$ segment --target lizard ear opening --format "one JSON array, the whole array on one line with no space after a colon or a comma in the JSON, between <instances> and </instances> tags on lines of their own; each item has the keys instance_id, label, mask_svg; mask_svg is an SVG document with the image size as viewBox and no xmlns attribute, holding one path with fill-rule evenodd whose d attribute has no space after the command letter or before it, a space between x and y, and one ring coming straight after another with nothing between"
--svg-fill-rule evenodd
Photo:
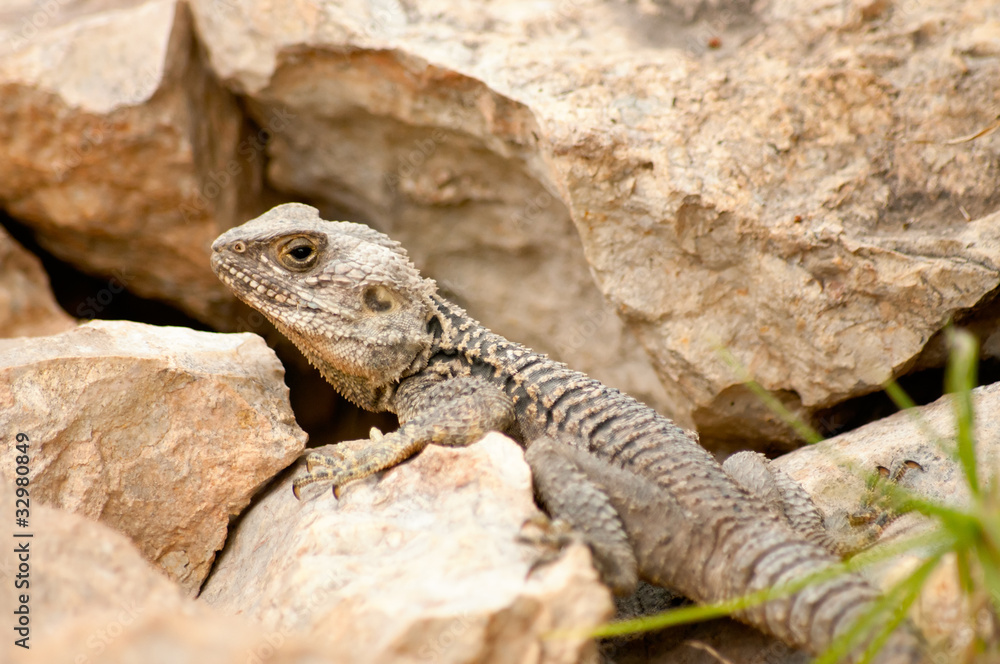
<instances>
[{"instance_id":1,"label":"lizard ear opening","mask_svg":"<svg viewBox=\"0 0 1000 664\"><path fill-rule=\"evenodd\" d=\"M396 298L388 288L380 285L373 285L365 288L362 293L362 302L365 308L373 313L380 314L391 312L398 307L398 302Z\"/></svg>"}]
</instances>

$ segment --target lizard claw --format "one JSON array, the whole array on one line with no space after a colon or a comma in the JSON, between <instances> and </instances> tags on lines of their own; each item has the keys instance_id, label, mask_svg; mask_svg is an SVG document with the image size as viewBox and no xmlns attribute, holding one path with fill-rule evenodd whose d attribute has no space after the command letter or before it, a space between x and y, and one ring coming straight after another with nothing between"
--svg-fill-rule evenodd
<instances>
[{"instance_id":1,"label":"lizard claw","mask_svg":"<svg viewBox=\"0 0 1000 664\"><path fill-rule=\"evenodd\" d=\"M301 487L320 481L330 479L325 476L318 476L311 474L307 474L295 479L292 486L292 492L295 498L300 501L302 500L301 493ZM341 497L343 485L334 484L332 488L332 492L336 500Z\"/></svg>"},{"instance_id":2,"label":"lizard claw","mask_svg":"<svg viewBox=\"0 0 1000 664\"><path fill-rule=\"evenodd\" d=\"M338 462L340 461L337 457L323 453L311 452L306 458L306 462L307 472L312 473L317 468L330 468L337 467Z\"/></svg>"},{"instance_id":3,"label":"lizard claw","mask_svg":"<svg viewBox=\"0 0 1000 664\"><path fill-rule=\"evenodd\" d=\"M571 543L580 539L567 522L561 519L551 520L540 512L522 522L520 531L516 538L518 542L535 547L537 551L534 559L529 566L526 577L530 577L541 568L557 561L561 557L563 550Z\"/></svg>"},{"instance_id":4,"label":"lizard claw","mask_svg":"<svg viewBox=\"0 0 1000 664\"><path fill-rule=\"evenodd\" d=\"M895 472L884 466L876 465L876 471L867 483L865 496L859 509L848 515L848 523L853 526L868 526L873 528L876 539L886 526L900 516L881 485L885 484L896 485L913 469L924 470L923 466L916 461L907 459L902 462Z\"/></svg>"},{"instance_id":5,"label":"lizard claw","mask_svg":"<svg viewBox=\"0 0 1000 664\"><path fill-rule=\"evenodd\" d=\"M329 451L313 451L306 456L306 473L293 481L293 492L298 498L300 488L313 483L320 482L332 484L334 497L340 499L343 486L355 480L363 479L411 455L428 443L415 446L401 442L395 434L384 435L377 427L370 430L370 440L358 440Z\"/></svg>"},{"instance_id":6,"label":"lizard claw","mask_svg":"<svg viewBox=\"0 0 1000 664\"><path fill-rule=\"evenodd\" d=\"M334 482L334 493L335 497L339 497L339 491L338 476L331 464L331 459L318 454L314 454L307 457L307 472L293 480L292 491L297 500L301 500L301 488L317 482Z\"/></svg>"}]
</instances>

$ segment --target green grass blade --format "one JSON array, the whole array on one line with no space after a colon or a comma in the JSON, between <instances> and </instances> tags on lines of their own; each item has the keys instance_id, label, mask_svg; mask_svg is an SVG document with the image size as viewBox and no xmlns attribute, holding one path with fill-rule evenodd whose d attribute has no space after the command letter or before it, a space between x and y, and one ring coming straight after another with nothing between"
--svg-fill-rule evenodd
<instances>
[{"instance_id":1,"label":"green grass blade","mask_svg":"<svg viewBox=\"0 0 1000 664\"><path fill-rule=\"evenodd\" d=\"M929 559L904 582L904 593L898 604L893 607L889 607L891 612L890 617L882 627L881 631L874 637L865 652L864 656L859 664L868 664L878 653L888 640L892 634L906 618L910 609L919 596L930 575L940 562L940 555L936 558Z\"/></svg>"},{"instance_id":2,"label":"green grass blade","mask_svg":"<svg viewBox=\"0 0 1000 664\"><path fill-rule=\"evenodd\" d=\"M869 662L889 637L891 633L905 618L910 607L919 595L920 591L930 574L938 564L943 553L939 551L925 561L912 573L893 587L873 604L850 628L840 635L828 649L814 660L813 664L835 664L844 660L864 636L878 630L867 647L862 662ZM882 617L891 611L891 617L882 623Z\"/></svg>"},{"instance_id":3,"label":"green grass blade","mask_svg":"<svg viewBox=\"0 0 1000 664\"><path fill-rule=\"evenodd\" d=\"M824 582L847 572L855 572L911 550L927 547L931 549L931 555L938 557L953 546L953 540L940 530L923 533L881 546L877 549L864 552L843 563L835 565L797 580L770 589L766 589L728 600L703 605L682 607L658 614L630 620L609 623L590 629L562 633L566 636L603 638L633 634L728 616L774 599L778 599L797 592L810 585ZM553 639L559 634L550 634Z\"/></svg>"},{"instance_id":4,"label":"green grass blade","mask_svg":"<svg viewBox=\"0 0 1000 664\"><path fill-rule=\"evenodd\" d=\"M939 449L950 454L954 452L929 424L916 407L916 404L895 380L890 379L883 384L883 389L900 411L906 412L910 418L927 440L933 441Z\"/></svg>"},{"instance_id":5,"label":"green grass blade","mask_svg":"<svg viewBox=\"0 0 1000 664\"><path fill-rule=\"evenodd\" d=\"M956 557L956 569L959 580L960 586L966 594L972 593L974 589L974 583L971 570L970 553L967 548L965 548L955 551Z\"/></svg>"},{"instance_id":6,"label":"green grass blade","mask_svg":"<svg viewBox=\"0 0 1000 664\"><path fill-rule=\"evenodd\" d=\"M768 408L784 422L790 426L809 444L814 444L822 441L825 438L801 418L792 412L779 400L755 380L741 363L726 349L721 347L716 350L728 366L734 371L741 383L753 392L764 404Z\"/></svg>"},{"instance_id":7,"label":"green grass blade","mask_svg":"<svg viewBox=\"0 0 1000 664\"><path fill-rule=\"evenodd\" d=\"M997 551L990 549L985 542L979 541L974 548L976 556L979 560L983 576L983 580L990 597L995 599L1000 597L1000 561L997 560Z\"/></svg>"},{"instance_id":8,"label":"green grass blade","mask_svg":"<svg viewBox=\"0 0 1000 664\"><path fill-rule=\"evenodd\" d=\"M649 616L604 624L586 632L587 636L594 638L604 638L642 633L679 625L694 623L729 616L733 613L746 608L744 600L753 600L750 596L717 603L682 607Z\"/></svg>"},{"instance_id":9,"label":"green grass blade","mask_svg":"<svg viewBox=\"0 0 1000 664\"><path fill-rule=\"evenodd\" d=\"M949 335L951 350L945 376L946 388L953 396L956 420L957 448L958 457L972 495L978 499L982 493L977 471L974 432L974 413L971 390L975 387L978 359L978 342L972 334L964 330L951 327Z\"/></svg>"}]
</instances>

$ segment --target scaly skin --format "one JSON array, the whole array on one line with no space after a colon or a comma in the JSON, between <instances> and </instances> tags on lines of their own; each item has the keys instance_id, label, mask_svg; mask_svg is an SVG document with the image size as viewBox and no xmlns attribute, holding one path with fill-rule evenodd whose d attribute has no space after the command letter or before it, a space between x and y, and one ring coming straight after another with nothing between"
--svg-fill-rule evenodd
<instances>
[{"instance_id":1,"label":"scaly skin","mask_svg":"<svg viewBox=\"0 0 1000 664\"><path fill-rule=\"evenodd\" d=\"M618 594L631 592L638 578L676 590L699 602L714 602L801 579L840 561L824 544L819 517L807 496L779 475L777 483L765 468L741 462L729 474L690 435L636 400L485 329L455 305L438 296L433 281L421 277L397 242L361 224L323 221L312 207L288 203L221 235L213 245L212 268L237 296L267 316L346 398L368 410L396 412L402 424L398 431L374 437L370 446L356 454L309 455L309 472L296 480L295 489L320 480L339 486L399 463L430 443L465 446L492 429L504 432L524 443L539 497L553 516L567 520L591 547L601 576ZM875 589L858 575L843 575L740 613L739 618L793 646L820 653L879 597ZM922 662L920 642L907 624L894 633L877 661L899 663ZM792 505L779 515L759 495L764 484Z\"/></svg>"}]
</instances>

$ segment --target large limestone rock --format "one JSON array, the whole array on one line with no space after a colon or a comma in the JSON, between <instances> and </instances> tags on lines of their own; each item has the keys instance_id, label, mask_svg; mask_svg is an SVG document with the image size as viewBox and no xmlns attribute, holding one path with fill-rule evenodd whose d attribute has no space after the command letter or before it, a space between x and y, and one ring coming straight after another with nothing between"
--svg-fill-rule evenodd
<instances>
[{"instance_id":1,"label":"large limestone rock","mask_svg":"<svg viewBox=\"0 0 1000 664\"><path fill-rule=\"evenodd\" d=\"M289 407L281 364L257 335L224 335L122 322L93 321L61 335L0 341L0 429L29 436L31 502L58 506L98 520L130 536L144 554L191 594L197 591L225 540L229 519L242 511L256 491L303 450L306 436L296 425ZM10 444L0 449L0 475L14 479L17 452Z\"/></svg>"},{"instance_id":2,"label":"large limestone rock","mask_svg":"<svg viewBox=\"0 0 1000 664\"><path fill-rule=\"evenodd\" d=\"M995 114L1000 8L988 0L948 0L842 4L809 2L656 4L585 1L547 5L512 2L468 5L441 0L413 4L309 1L286 6L261 0L236 5L194 0L195 18L213 66L227 86L245 95L257 121L289 108L297 120L269 146L269 180L288 194L344 207L397 237L479 316L500 308L496 329L546 350L559 351L560 333L576 339L564 360L647 397L654 392L622 376L638 363L604 312L617 312L646 349L668 393L667 410L713 445L731 446L763 436L790 445L796 437L740 385L742 378L720 355L725 348L767 388L808 417L915 367L923 348L948 319L969 314L998 287L1000 247L995 191L1000 132L969 138L992 124ZM579 254L565 224L574 222L588 263L612 309L599 306L582 283Z\"/></svg>"},{"instance_id":3,"label":"large limestone rock","mask_svg":"<svg viewBox=\"0 0 1000 664\"><path fill-rule=\"evenodd\" d=\"M380 40L381 31L403 28L415 34L423 29L452 31L466 22L477 26L478 6L442 3L437 10L451 18L437 27L420 18L410 25L399 7L383 8L357 3L308 3L297 7L248 3L236 6L207 2L194 4L197 23L214 68L230 88L247 96L252 115L259 124L278 114L294 118L269 144L268 182L288 197L316 203L326 217L368 222L403 243L419 267L488 327L630 392L659 408L668 406L664 393L642 350L595 287L568 210L539 146L540 130L531 109L447 62L428 63L421 51L393 50L397 44Z\"/></svg>"},{"instance_id":4,"label":"large limestone rock","mask_svg":"<svg viewBox=\"0 0 1000 664\"><path fill-rule=\"evenodd\" d=\"M390 2L192 2L193 21L183 3L157 1L4 6L0 40L0 200L58 256L147 296L166 299L221 327L236 326L231 300L207 269L207 245L218 232L267 206L272 186L285 198L310 199L330 215L368 221L404 241L421 266L489 326L637 395L700 433L708 446L727 447L768 439L773 446L792 445L796 437L748 392L721 349L807 419L878 387L886 378L941 362L933 342L948 319L976 321L989 337L997 319L996 157L1000 132L993 132L1000 10L988 0L827 3L604 2L464 4L441 0L406 5ZM1000 336L982 345L989 356L1000 354Z\"/></svg>"},{"instance_id":5,"label":"large limestone rock","mask_svg":"<svg viewBox=\"0 0 1000 664\"><path fill-rule=\"evenodd\" d=\"M926 498L951 506L968 507L971 495L955 455L955 421L953 397L946 395L933 403L896 414L778 458L772 462L793 477L813 498L819 507L829 514L843 511L854 505L864 493L866 477L879 466L895 470L906 460L916 461L922 468L904 474L905 485ZM1000 460L1000 383L973 389L973 402L976 413L975 434L979 472L983 482L997 476Z\"/></svg>"},{"instance_id":6,"label":"large limestone rock","mask_svg":"<svg viewBox=\"0 0 1000 664\"><path fill-rule=\"evenodd\" d=\"M479 122L444 91L414 90L429 100L444 95L437 110L453 115L444 134L433 126L411 127L412 117L382 119L323 106L324 89L317 89L320 108L303 108L294 83L267 99L253 100L253 123L204 67L183 2L163 0L151 2L93 3L41 10L23 2L0 9L0 84L7 84L0 111L0 200L12 214L32 225L46 249L86 271L107 276L142 295L168 301L223 330L247 329L247 318L207 268L208 245L219 232L268 208L268 188L277 185L286 199L312 198L338 205L328 216L373 222L408 244L418 263L487 324L517 340L550 353L661 408L667 405L663 389L640 347L595 288L567 210L550 184L542 186L530 172L538 165L512 165L504 151L494 156L480 142L503 143L504 137L463 137L465 121ZM364 190L376 179L377 210L364 200L355 202L326 180L346 177ZM266 150L312 163L299 175L276 163L266 184L260 173ZM255 9L238 3L210 2L201 6L203 22ZM307 4L280 18L291 28L327 10ZM465 97L489 91L470 78ZM362 70L352 75L362 87L371 83ZM245 26L223 23L220 29L239 32ZM465 163L464 171L449 176L454 163ZM432 155L434 172L420 167Z\"/></svg>"},{"instance_id":7,"label":"large limestone rock","mask_svg":"<svg viewBox=\"0 0 1000 664\"><path fill-rule=\"evenodd\" d=\"M576 543L556 562L531 569L540 552L517 539L523 522L539 515L533 501L530 473L517 444L497 433L467 448L429 447L415 458L380 475L345 485L338 501L325 488L305 487L301 503L291 495L291 475L273 487L243 516L200 597L220 611L258 619L268 630L304 635L336 661L395 662L576 662L593 652L586 641L566 634L550 639L548 633L594 626L610 616L612 607L607 589L598 581L587 548Z\"/></svg>"},{"instance_id":8,"label":"large limestone rock","mask_svg":"<svg viewBox=\"0 0 1000 664\"><path fill-rule=\"evenodd\" d=\"M4 230L0 227L0 337L39 336L55 334L74 328L76 323L56 302L49 287L48 278L38 259L22 247Z\"/></svg>"},{"instance_id":9,"label":"large limestone rock","mask_svg":"<svg viewBox=\"0 0 1000 664\"><path fill-rule=\"evenodd\" d=\"M108 277L137 294L169 301L204 320L219 320L232 303L207 266L209 244L221 230L246 219L259 187L263 145L249 129L234 97L219 85L201 61L186 6L174 0L156 0L145 2L19 2L0 8L0 205L36 230L38 241L56 256L89 273Z\"/></svg>"},{"instance_id":10,"label":"large limestone rock","mask_svg":"<svg viewBox=\"0 0 1000 664\"><path fill-rule=\"evenodd\" d=\"M35 503L31 508L29 528L16 530L34 537L13 539L14 544L27 546L27 554L16 553L7 533L0 557L0 576L4 577L5 592L0 593L0 610L10 623L25 615L27 633L14 633L10 628L0 647L0 660L11 663L55 662L123 664L140 661L150 664L184 664L195 662L294 664L319 664L333 661L287 634L264 631L250 622L223 615L184 597L180 589L140 555L133 541L107 527L75 514ZM0 478L0 507L5 515L15 513L14 484ZM30 585L15 590L15 573ZM13 643L26 636L27 650ZM26 561L27 572L18 571Z\"/></svg>"}]
</instances>

